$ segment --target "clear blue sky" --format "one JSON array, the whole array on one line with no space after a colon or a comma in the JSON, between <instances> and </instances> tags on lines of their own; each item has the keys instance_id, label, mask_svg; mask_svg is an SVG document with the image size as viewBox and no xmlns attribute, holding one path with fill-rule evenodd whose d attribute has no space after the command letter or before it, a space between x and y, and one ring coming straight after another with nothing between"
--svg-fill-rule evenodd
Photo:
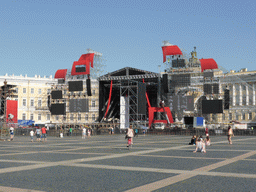
<instances>
[{"instance_id":1,"label":"clear blue sky","mask_svg":"<svg viewBox=\"0 0 256 192\"><path fill-rule=\"evenodd\" d=\"M103 54L108 73L124 67L133 67L154 72L158 72L158 65L162 65L163 71L163 60L161 47L162 41L167 40L172 44L177 45L185 52L189 54L196 45L199 58L214 58L218 64L227 69L238 70L242 68L248 68L248 70L256 70L256 1L251 0L231 0L227 1L219 0L140 0L125 0L41 0L1 0L0 9L0 75L9 74L34 76L35 75L54 75L58 69L71 69L73 62L78 60L81 54L87 53L86 49L90 48Z\"/></svg>"}]
</instances>

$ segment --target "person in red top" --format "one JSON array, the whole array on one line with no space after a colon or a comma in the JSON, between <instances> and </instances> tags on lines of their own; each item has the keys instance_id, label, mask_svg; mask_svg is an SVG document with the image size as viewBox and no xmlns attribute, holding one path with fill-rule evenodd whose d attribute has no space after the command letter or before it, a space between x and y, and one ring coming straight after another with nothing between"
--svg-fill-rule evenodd
<instances>
[{"instance_id":1,"label":"person in red top","mask_svg":"<svg viewBox=\"0 0 256 192\"><path fill-rule=\"evenodd\" d=\"M46 129L47 128L43 127L41 129L42 134L42 138L43 140L41 141L47 141L46 134Z\"/></svg>"}]
</instances>

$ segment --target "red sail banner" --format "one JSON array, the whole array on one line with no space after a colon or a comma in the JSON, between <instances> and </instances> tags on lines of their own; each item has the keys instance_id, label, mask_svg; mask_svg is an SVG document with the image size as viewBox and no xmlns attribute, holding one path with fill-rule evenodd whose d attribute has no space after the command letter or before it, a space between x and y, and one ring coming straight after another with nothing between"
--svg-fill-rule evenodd
<instances>
[{"instance_id":1,"label":"red sail banner","mask_svg":"<svg viewBox=\"0 0 256 192\"><path fill-rule=\"evenodd\" d=\"M9 120L13 121L13 123L17 123L18 121L17 122L18 116L18 101L14 100L6 100L6 119L8 123L8 119ZM12 116L13 114L13 118L11 118Z\"/></svg>"},{"instance_id":2,"label":"red sail banner","mask_svg":"<svg viewBox=\"0 0 256 192\"><path fill-rule=\"evenodd\" d=\"M73 64L72 68L71 73L72 76L77 75L83 75L90 74L90 67L94 68L93 67L94 53L86 53L88 54L83 54L78 61L74 61ZM77 72L76 67L80 67L81 66L85 66L85 71L79 72Z\"/></svg>"},{"instance_id":3,"label":"red sail banner","mask_svg":"<svg viewBox=\"0 0 256 192\"><path fill-rule=\"evenodd\" d=\"M68 69L60 69L56 71L54 78L57 79L65 79L66 78L67 70Z\"/></svg>"},{"instance_id":4,"label":"red sail banner","mask_svg":"<svg viewBox=\"0 0 256 192\"><path fill-rule=\"evenodd\" d=\"M202 72L207 69L218 69L218 66L215 60L211 58L207 59L199 59L199 60L201 64L201 72Z\"/></svg>"},{"instance_id":5,"label":"red sail banner","mask_svg":"<svg viewBox=\"0 0 256 192\"><path fill-rule=\"evenodd\" d=\"M166 56L169 55L182 55L182 53L180 49L177 45L172 45L168 46L164 46L162 47L163 55L163 63L166 62Z\"/></svg>"}]
</instances>

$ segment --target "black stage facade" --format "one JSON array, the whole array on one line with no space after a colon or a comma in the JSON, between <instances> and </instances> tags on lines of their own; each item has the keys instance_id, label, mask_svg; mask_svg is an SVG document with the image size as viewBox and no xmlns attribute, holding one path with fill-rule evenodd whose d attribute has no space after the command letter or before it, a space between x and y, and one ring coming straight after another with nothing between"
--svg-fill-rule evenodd
<instances>
[{"instance_id":1,"label":"black stage facade","mask_svg":"<svg viewBox=\"0 0 256 192\"><path fill-rule=\"evenodd\" d=\"M130 67L126 67L99 77L98 79L99 83L99 122L106 118L107 119L120 119L120 98L123 96L128 96L129 100L129 106L130 120L146 120L147 116L147 105L148 101L152 106L158 106L160 96L161 88L159 87L161 84L160 74Z\"/></svg>"}]
</instances>

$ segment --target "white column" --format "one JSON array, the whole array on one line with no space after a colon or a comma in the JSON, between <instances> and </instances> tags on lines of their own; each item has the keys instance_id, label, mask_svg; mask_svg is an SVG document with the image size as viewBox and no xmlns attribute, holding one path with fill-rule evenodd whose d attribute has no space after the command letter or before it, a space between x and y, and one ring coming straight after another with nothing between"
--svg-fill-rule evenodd
<instances>
[{"instance_id":1,"label":"white column","mask_svg":"<svg viewBox=\"0 0 256 192\"><path fill-rule=\"evenodd\" d=\"M248 107L249 103L249 92L248 85L246 85L246 104Z\"/></svg>"},{"instance_id":2,"label":"white column","mask_svg":"<svg viewBox=\"0 0 256 192\"><path fill-rule=\"evenodd\" d=\"M125 128L129 127L129 102L128 97L120 96L120 129L127 129Z\"/></svg>"},{"instance_id":3,"label":"white column","mask_svg":"<svg viewBox=\"0 0 256 192\"><path fill-rule=\"evenodd\" d=\"M253 94L252 99L252 105L255 105L255 84L253 84L252 87L252 96Z\"/></svg>"},{"instance_id":4,"label":"white column","mask_svg":"<svg viewBox=\"0 0 256 192\"><path fill-rule=\"evenodd\" d=\"M239 88L239 105L242 106L242 85L240 83Z\"/></svg>"},{"instance_id":5,"label":"white column","mask_svg":"<svg viewBox=\"0 0 256 192\"><path fill-rule=\"evenodd\" d=\"M233 106L237 105L236 104L236 92L237 90L235 88L235 84L233 84L233 87L232 85L233 88L232 89L233 93L232 91L233 95L232 97L233 101Z\"/></svg>"}]
</instances>

